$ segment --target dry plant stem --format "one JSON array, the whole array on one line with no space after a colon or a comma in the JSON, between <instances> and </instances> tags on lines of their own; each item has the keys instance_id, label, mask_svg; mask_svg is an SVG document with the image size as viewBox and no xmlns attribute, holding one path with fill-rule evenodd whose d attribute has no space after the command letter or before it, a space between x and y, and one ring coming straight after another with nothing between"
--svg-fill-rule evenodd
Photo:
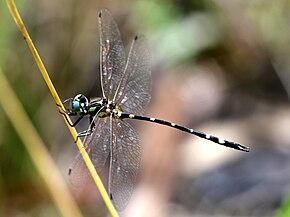
<instances>
[{"instance_id":1,"label":"dry plant stem","mask_svg":"<svg viewBox=\"0 0 290 217\"><path fill-rule=\"evenodd\" d=\"M0 68L0 103L2 106L4 111L7 115L20 137L24 144L33 162L44 181L53 199L53 200L63 216L76 217L83 217L59 171L58 170L51 157L43 142L37 132L35 128L28 117L23 108L17 97L13 91L6 78Z\"/></svg>"},{"instance_id":2,"label":"dry plant stem","mask_svg":"<svg viewBox=\"0 0 290 217\"><path fill-rule=\"evenodd\" d=\"M64 107L51 81L44 65L31 39L19 14L17 9L13 0L6 0L12 16L21 32L22 32L23 36L27 43L36 62L51 93L57 105L60 105L59 110L61 111ZM109 197L102 183L100 178L97 173L87 153L84 148L82 143L80 139L78 139L76 130L67 123L64 116L64 119L73 137L76 142L78 148L92 176L92 177L96 184L105 203L111 215L111 216L115 217L119 215L118 214L113 206ZM66 115L67 119L70 120L69 116Z\"/></svg>"}]
</instances>

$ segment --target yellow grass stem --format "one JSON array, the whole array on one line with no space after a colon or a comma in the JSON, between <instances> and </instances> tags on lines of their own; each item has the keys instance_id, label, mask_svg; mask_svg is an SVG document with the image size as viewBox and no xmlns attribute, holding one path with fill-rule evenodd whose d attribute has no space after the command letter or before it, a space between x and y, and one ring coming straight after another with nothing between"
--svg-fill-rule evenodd
<instances>
[{"instance_id":1,"label":"yellow grass stem","mask_svg":"<svg viewBox=\"0 0 290 217\"><path fill-rule=\"evenodd\" d=\"M50 91L57 105L60 105L59 110L61 111L64 107L52 83L44 65L31 39L21 18L19 14L15 4L13 0L6 0L8 6L13 18L21 32L22 32L23 36L27 43L35 60ZM78 139L76 130L67 123L64 116L64 119L74 139L81 154L91 174L93 179L96 184L105 203L112 217L117 217L118 214L113 206L109 197L102 183L100 178L97 173L87 153L84 148L82 143L80 139ZM70 120L69 116L66 114L67 119Z\"/></svg>"},{"instance_id":2,"label":"yellow grass stem","mask_svg":"<svg viewBox=\"0 0 290 217\"><path fill-rule=\"evenodd\" d=\"M25 146L36 168L42 177L51 195L53 200L63 216L76 217L83 217L59 171L58 170L44 144L23 108L21 103L13 91L5 76L0 67L0 103L15 129L19 135Z\"/></svg>"}]
</instances>

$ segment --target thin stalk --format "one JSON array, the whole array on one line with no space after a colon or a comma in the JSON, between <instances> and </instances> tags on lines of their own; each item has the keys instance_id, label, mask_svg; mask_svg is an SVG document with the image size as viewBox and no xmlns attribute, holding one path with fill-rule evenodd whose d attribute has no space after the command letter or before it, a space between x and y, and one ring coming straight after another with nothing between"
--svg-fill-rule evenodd
<instances>
[{"instance_id":1,"label":"thin stalk","mask_svg":"<svg viewBox=\"0 0 290 217\"><path fill-rule=\"evenodd\" d=\"M16 95L8 82L0 67L0 104L17 132L28 152L36 168L43 179L51 195L54 202L60 211L63 216L76 217L83 217L69 190L66 184L57 168L44 144L32 123L26 113L21 103L18 99Z\"/></svg>"},{"instance_id":2,"label":"thin stalk","mask_svg":"<svg viewBox=\"0 0 290 217\"><path fill-rule=\"evenodd\" d=\"M58 108L61 113L64 107L51 81L47 71L34 45L19 14L15 4L13 0L6 0L7 3L12 16L27 43L36 62L49 89L57 105L61 105ZM113 206L109 197L102 183L100 178L97 173L80 139L77 139L77 132L74 127L72 127L67 123L66 119L71 120L68 115L64 116L65 123L66 121L67 126L70 131L85 162L91 174L94 181L97 186L104 201L112 217L117 217L118 214Z\"/></svg>"}]
</instances>

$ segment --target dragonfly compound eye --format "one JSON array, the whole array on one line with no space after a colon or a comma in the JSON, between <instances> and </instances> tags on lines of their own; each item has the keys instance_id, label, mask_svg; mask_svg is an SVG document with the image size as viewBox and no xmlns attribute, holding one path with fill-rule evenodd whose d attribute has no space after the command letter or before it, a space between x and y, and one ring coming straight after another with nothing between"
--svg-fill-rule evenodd
<instances>
[{"instance_id":1,"label":"dragonfly compound eye","mask_svg":"<svg viewBox=\"0 0 290 217\"><path fill-rule=\"evenodd\" d=\"M77 94L79 95L75 96L72 102L72 110L78 114L86 114L88 112L89 102L87 98L83 95L81 94Z\"/></svg>"}]
</instances>

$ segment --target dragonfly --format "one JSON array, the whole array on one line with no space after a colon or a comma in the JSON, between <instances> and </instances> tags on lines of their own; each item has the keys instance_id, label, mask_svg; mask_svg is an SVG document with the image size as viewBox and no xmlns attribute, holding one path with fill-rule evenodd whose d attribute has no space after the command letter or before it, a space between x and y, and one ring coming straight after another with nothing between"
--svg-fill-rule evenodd
<instances>
[{"instance_id":1,"label":"dragonfly","mask_svg":"<svg viewBox=\"0 0 290 217\"><path fill-rule=\"evenodd\" d=\"M99 12L98 17L100 45L100 78L102 93L102 97L91 99L82 94L78 94L74 97L63 101L69 104L69 108L66 107L64 112L70 116L75 116L78 118L70 126L75 126L85 117L89 117L90 123L88 130L79 133L78 137L84 137L83 144L97 171L101 170L107 161L109 164L108 193L116 209L120 211L124 209L127 205L131 196L139 169L141 152L139 139L136 131L127 120L131 119L145 121L164 125L188 133L224 146L246 152L248 152L249 148L238 143L230 141L167 121L155 118L144 116L145 109L150 100L151 80L150 57L147 41L143 35L136 35L133 39L127 61L124 47L121 39L118 27L111 14L108 10L104 9ZM83 173L86 167L80 152L75 159L69 172L73 184L80 185L88 177Z\"/></svg>"}]
</instances>

